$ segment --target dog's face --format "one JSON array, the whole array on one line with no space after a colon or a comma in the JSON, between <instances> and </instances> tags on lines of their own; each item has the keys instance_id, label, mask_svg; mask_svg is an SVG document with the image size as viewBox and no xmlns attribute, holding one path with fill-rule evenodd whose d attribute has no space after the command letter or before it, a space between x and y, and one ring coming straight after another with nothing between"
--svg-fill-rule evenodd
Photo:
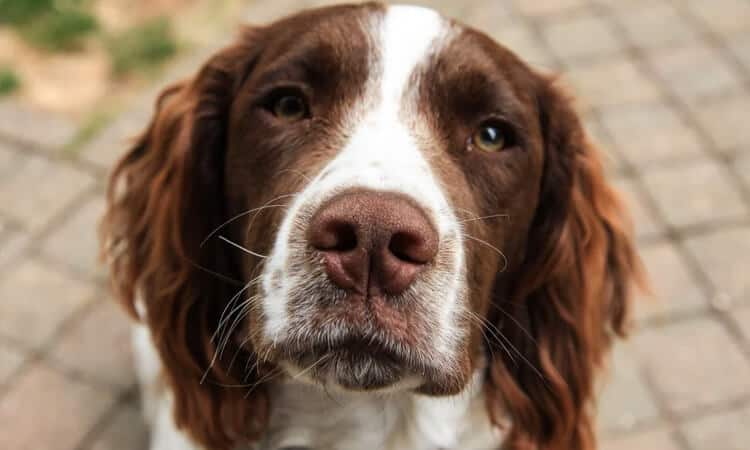
<instances>
[{"instance_id":1,"label":"dog's face","mask_svg":"<svg viewBox=\"0 0 750 450\"><path fill-rule=\"evenodd\" d=\"M152 124L114 171L104 229L105 247L122 300L135 313L135 292L144 298L142 317L150 326L175 395L177 421L208 447L223 449L260 436L272 401L264 387L277 376L292 377L329 388L362 391L407 390L434 395L459 394L476 372L481 370L489 417L496 423L511 418L508 442L512 449L532 443L546 449L592 448L592 427L586 412L595 374L614 332L622 334L630 284L640 273L624 212L603 177L601 165L566 97L549 81L485 35L420 8L364 4L307 11L264 27L247 29L236 42L214 55L194 78L164 91ZM248 395L229 389L230 384L253 386Z\"/></svg>"},{"instance_id":2,"label":"dog's face","mask_svg":"<svg viewBox=\"0 0 750 450\"><path fill-rule=\"evenodd\" d=\"M248 254L243 267L244 281L257 280L247 291L255 304L248 316L253 347L308 380L349 389L365 390L400 386L427 392L456 393L462 388L472 371L478 352L469 344L487 312L496 276L516 269L536 205L544 160L537 108L529 94L537 78L510 53L482 35L440 17L432 11L414 7L393 7L327 11L277 24L265 31L272 40L240 87L231 110L225 171L231 216L260 207L270 207L234 224L233 241L266 258ZM307 23L301 35L295 21Z\"/></svg>"}]
</instances>

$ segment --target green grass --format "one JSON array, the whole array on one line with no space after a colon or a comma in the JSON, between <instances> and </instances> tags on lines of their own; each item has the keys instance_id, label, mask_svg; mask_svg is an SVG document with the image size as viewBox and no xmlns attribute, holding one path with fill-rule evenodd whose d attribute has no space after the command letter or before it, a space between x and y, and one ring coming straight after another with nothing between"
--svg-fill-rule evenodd
<instances>
[{"instance_id":1,"label":"green grass","mask_svg":"<svg viewBox=\"0 0 750 450\"><path fill-rule=\"evenodd\" d=\"M38 17L21 28L20 33L28 42L37 47L51 51L68 51L81 47L83 39L98 28L96 19L85 11L76 9L55 9Z\"/></svg>"},{"instance_id":2,"label":"green grass","mask_svg":"<svg viewBox=\"0 0 750 450\"><path fill-rule=\"evenodd\" d=\"M80 47L83 39L98 28L96 18L85 11L90 2L86 0L0 0L0 24L7 24L16 28L19 34L33 46L52 51L66 51Z\"/></svg>"},{"instance_id":3,"label":"green grass","mask_svg":"<svg viewBox=\"0 0 750 450\"><path fill-rule=\"evenodd\" d=\"M14 25L22 25L43 14L54 9L54 0L0 0L0 23Z\"/></svg>"},{"instance_id":4,"label":"green grass","mask_svg":"<svg viewBox=\"0 0 750 450\"><path fill-rule=\"evenodd\" d=\"M110 37L108 47L114 73L118 75L125 75L135 70L155 68L175 54L178 47L169 22L166 18L157 18L139 25L120 34Z\"/></svg>"},{"instance_id":5,"label":"green grass","mask_svg":"<svg viewBox=\"0 0 750 450\"><path fill-rule=\"evenodd\" d=\"M0 97L11 94L19 88L21 83L19 78L13 70L9 68L0 68Z\"/></svg>"}]
</instances>

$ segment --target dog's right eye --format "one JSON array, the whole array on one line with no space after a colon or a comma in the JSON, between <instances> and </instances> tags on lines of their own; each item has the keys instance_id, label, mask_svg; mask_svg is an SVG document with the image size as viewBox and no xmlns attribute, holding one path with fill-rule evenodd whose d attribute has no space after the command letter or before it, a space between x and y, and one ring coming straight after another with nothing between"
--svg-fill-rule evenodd
<instances>
[{"instance_id":1,"label":"dog's right eye","mask_svg":"<svg viewBox=\"0 0 750 450\"><path fill-rule=\"evenodd\" d=\"M289 120L298 120L302 118L306 115L306 106L303 99L297 96L286 95L277 100L274 105L274 113L277 117Z\"/></svg>"}]
</instances>

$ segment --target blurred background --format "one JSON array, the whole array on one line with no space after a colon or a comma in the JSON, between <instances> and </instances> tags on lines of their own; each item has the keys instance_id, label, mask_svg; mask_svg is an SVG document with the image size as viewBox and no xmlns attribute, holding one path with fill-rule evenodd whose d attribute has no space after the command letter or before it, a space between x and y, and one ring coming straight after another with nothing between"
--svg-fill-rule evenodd
<instances>
[{"instance_id":1,"label":"blurred background","mask_svg":"<svg viewBox=\"0 0 750 450\"><path fill-rule=\"evenodd\" d=\"M603 450L749 450L750 442L750 0L445 0L419 2L484 30L540 70L558 73L579 99L578 106L590 132L606 153L609 174L629 202L637 227L639 248L652 277L656 299L638 301L633 338L615 348L611 373L602 385L598 415ZM146 125L156 93L167 83L192 73L211 52L231 38L238 23L263 23L294 11L331 2L310 0L245 1L171 0L0 0L0 450L144 450L146 432L138 414L138 400L131 366L127 323L108 293L105 270L97 264L95 226L103 208L102 193L108 171L128 140Z\"/></svg>"}]
</instances>

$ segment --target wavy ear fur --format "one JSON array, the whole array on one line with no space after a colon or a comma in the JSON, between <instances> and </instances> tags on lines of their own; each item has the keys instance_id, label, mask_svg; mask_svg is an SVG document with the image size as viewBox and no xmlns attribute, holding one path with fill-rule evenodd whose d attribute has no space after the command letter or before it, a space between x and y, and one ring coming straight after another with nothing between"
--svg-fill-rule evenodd
<instances>
[{"instance_id":1,"label":"wavy ear fur","mask_svg":"<svg viewBox=\"0 0 750 450\"><path fill-rule=\"evenodd\" d=\"M241 370L246 359L254 367L254 355L230 342L222 357L212 362L216 348L211 338L217 327L221 313L237 287L230 280L240 280L235 262L211 247L201 248L200 243L224 218L223 168L227 117L233 95L258 51L253 29L244 31L236 42L213 56L193 78L165 89L157 101L155 114L147 129L114 169L108 191L108 208L102 224L103 252L110 265L114 287L122 304L137 319L137 302L142 302L145 310L141 318L149 327L164 366L164 374L175 396L175 422L200 443L215 450L228 450L238 443L255 439L266 423L267 401L261 386L246 398L224 385L255 384L258 376ZM227 358L242 358L233 370Z\"/></svg>"},{"instance_id":2,"label":"wavy ear fur","mask_svg":"<svg viewBox=\"0 0 750 450\"><path fill-rule=\"evenodd\" d=\"M629 299L633 285L642 279L641 264L635 250L628 216L617 196L606 181L598 152L586 138L580 122L569 101L549 79L543 79L538 96L539 118L545 146L545 164L539 204L530 231L524 260L510 296L512 300L499 306L512 315L513 324L507 323L502 332L527 360L516 363L500 349L496 350L489 370L488 397L489 411L495 423L501 423L504 416L510 415L511 423L506 444L508 449L573 450L592 450L596 448L593 423L590 416L595 374L601 366L614 336L625 334ZM498 316L495 321L501 327L503 316Z\"/></svg>"}]
</instances>

